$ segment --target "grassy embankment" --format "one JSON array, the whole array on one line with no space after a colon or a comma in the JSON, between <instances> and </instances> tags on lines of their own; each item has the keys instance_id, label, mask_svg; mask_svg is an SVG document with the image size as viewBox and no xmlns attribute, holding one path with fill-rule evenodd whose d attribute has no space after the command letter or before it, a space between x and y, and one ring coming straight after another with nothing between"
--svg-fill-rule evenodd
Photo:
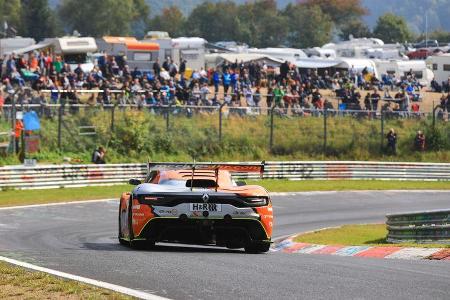
<instances>
[{"instance_id":1,"label":"grassy embankment","mask_svg":"<svg viewBox=\"0 0 450 300\"><path fill-rule=\"evenodd\" d=\"M330 181L315 181L311 180L305 181L271 180L262 180L260 181L249 181L246 183L261 185L272 192L320 191L365 190L409 190L413 189L434 190L450 190L450 182L430 182L408 181L352 181L348 180ZM122 192L131 191L132 186L128 185L115 185L117 186L97 187L69 188L38 190L12 190L0 191L0 207L49 203L66 202L82 200L90 200L110 198L119 198Z\"/></svg>"},{"instance_id":2,"label":"grassy embankment","mask_svg":"<svg viewBox=\"0 0 450 300\"><path fill-rule=\"evenodd\" d=\"M327 152L323 154L323 118L286 118L275 117L274 140L273 150L269 151L269 116L244 117L233 115L224 118L222 142L218 141L218 131L219 123L217 114L201 114L189 119L181 114L170 117L170 130L166 131L166 122L162 116L141 112L131 111L125 112L115 111L115 131L110 130L111 112L92 108L76 115L66 114L64 118L70 133L63 127L62 144L63 152L57 149L57 119L42 119L41 144L42 148L40 153L34 156L41 163L62 163L65 157L70 157L73 162L89 162L94 148L99 145L105 145L108 151L106 160L111 163L126 162L142 162L149 158L153 161L191 161L194 156L197 161L238 161L261 160L365 160L450 162L450 123L438 122L436 135L432 133L431 120L405 120L393 119L384 121L384 133L390 128L395 128L398 134L398 156L386 156L380 148L382 139L380 120L359 119L348 117L328 117ZM412 146L416 130L424 130L427 137L427 151L423 153L415 152ZM82 126L91 125L96 127L97 136L78 136L78 129ZM19 163L16 156L0 157L0 165Z\"/></svg>"},{"instance_id":3,"label":"grassy embankment","mask_svg":"<svg viewBox=\"0 0 450 300\"><path fill-rule=\"evenodd\" d=\"M5 299L134 299L131 297L108 290L99 288L85 284L80 283L75 281L62 279L42 272L29 271L23 268L14 266L0 261L0 298Z\"/></svg>"},{"instance_id":4,"label":"grassy embankment","mask_svg":"<svg viewBox=\"0 0 450 300\"><path fill-rule=\"evenodd\" d=\"M293 239L295 242L299 242L323 245L340 245L357 246L361 245L380 246L389 246L416 247L433 248L437 247L444 248L450 248L450 245L440 244L420 244L410 243L394 244L386 242L387 230L385 224L369 224L367 225L345 225L341 227L321 230L299 235Z\"/></svg>"}]
</instances>

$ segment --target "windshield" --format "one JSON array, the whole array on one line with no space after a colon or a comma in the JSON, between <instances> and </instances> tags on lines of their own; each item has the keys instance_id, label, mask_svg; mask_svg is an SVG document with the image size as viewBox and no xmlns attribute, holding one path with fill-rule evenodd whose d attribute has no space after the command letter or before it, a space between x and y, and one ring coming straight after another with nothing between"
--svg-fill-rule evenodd
<instances>
[{"instance_id":1,"label":"windshield","mask_svg":"<svg viewBox=\"0 0 450 300\"><path fill-rule=\"evenodd\" d=\"M89 58L87 54L85 53L79 53L75 54L65 54L64 57L64 61L69 64L82 64L89 63Z\"/></svg>"}]
</instances>

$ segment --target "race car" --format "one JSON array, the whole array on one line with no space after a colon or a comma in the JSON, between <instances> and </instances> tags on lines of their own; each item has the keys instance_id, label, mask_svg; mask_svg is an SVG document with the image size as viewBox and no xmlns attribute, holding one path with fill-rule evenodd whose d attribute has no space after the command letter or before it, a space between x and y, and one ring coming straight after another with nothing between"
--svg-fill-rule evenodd
<instances>
[{"instance_id":1,"label":"race car","mask_svg":"<svg viewBox=\"0 0 450 300\"><path fill-rule=\"evenodd\" d=\"M264 167L264 163L253 164L225 164L203 163L199 164L169 163L149 163L147 175L144 181L137 179L130 179L130 183L137 186L129 193L123 193L120 199L119 212L119 232L118 237L121 244L133 247L144 244L151 247L158 242L209 245L225 247L232 249L244 248L246 252L253 253L267 252L270 248L273 223L273 215L271 199L267 191L263 187L254 185L245 185L245 182L237 182L231 177L231 172L246 173L256 172L262 174Z\"/></svg>"}]
</instances>

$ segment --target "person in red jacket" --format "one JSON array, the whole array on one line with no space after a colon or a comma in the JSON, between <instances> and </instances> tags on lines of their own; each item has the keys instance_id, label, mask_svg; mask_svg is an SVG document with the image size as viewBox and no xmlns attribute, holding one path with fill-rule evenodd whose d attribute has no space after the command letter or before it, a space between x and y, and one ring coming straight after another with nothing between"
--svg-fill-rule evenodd
<instances>
[{"instance_id":1,"label":"person in red jacket","mask_svg":"<svg viewBox=\"0 0 450 300\"><path fill-rule=\"evenodd\" d=\"M17 119L15 123L15 133L14 131L15 137L15 142L16 148L15 146L16 152L17 153L19 153L19 144L23 130L24 130L24 125L22 121L23 120Z\"/></svg>"}]
</instances>

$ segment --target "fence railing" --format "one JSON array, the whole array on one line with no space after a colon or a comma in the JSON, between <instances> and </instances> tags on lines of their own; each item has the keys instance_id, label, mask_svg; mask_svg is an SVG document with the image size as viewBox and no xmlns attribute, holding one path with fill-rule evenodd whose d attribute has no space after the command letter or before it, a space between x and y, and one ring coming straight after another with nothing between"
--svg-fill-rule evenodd
<instances>
[{"instance_id":1,"label":"fence railing","mask_svg":"<svg viewBox=\"0 0 450 300\"><path fill-rule=\"evenodd\" d=\"M387 240L394 243L403 242L428 243L450 243L450 210L433 210L435 211L416 212L400 214L393 214L387 215L387 223L388 235Z\"/></svg>"},{"instance_id":2,"label":"fence railing","mask_svg":"<svg viewBox=\"0 0 450 300\"><path fill-rule=\"evenodd\" d=\"M441 180L450 181L450 163L403 163L375 162L303 161L290 161L288 162L266 162L263 177L265 179L314 180L325 180L346 179L350 180L367 179L392 180L425 180L434 181ZM108 164L104 165L39 165L30 167L22 166L8 166L0 168L0 189L15 188L15 189L48 188L105 185L120 184L125 183L131 178L138 178L143 179L147 171L146 164ZM260 174L244 173L234 173L233 177L241 179L260 179Z\"/></svg>"}]
</instances>

